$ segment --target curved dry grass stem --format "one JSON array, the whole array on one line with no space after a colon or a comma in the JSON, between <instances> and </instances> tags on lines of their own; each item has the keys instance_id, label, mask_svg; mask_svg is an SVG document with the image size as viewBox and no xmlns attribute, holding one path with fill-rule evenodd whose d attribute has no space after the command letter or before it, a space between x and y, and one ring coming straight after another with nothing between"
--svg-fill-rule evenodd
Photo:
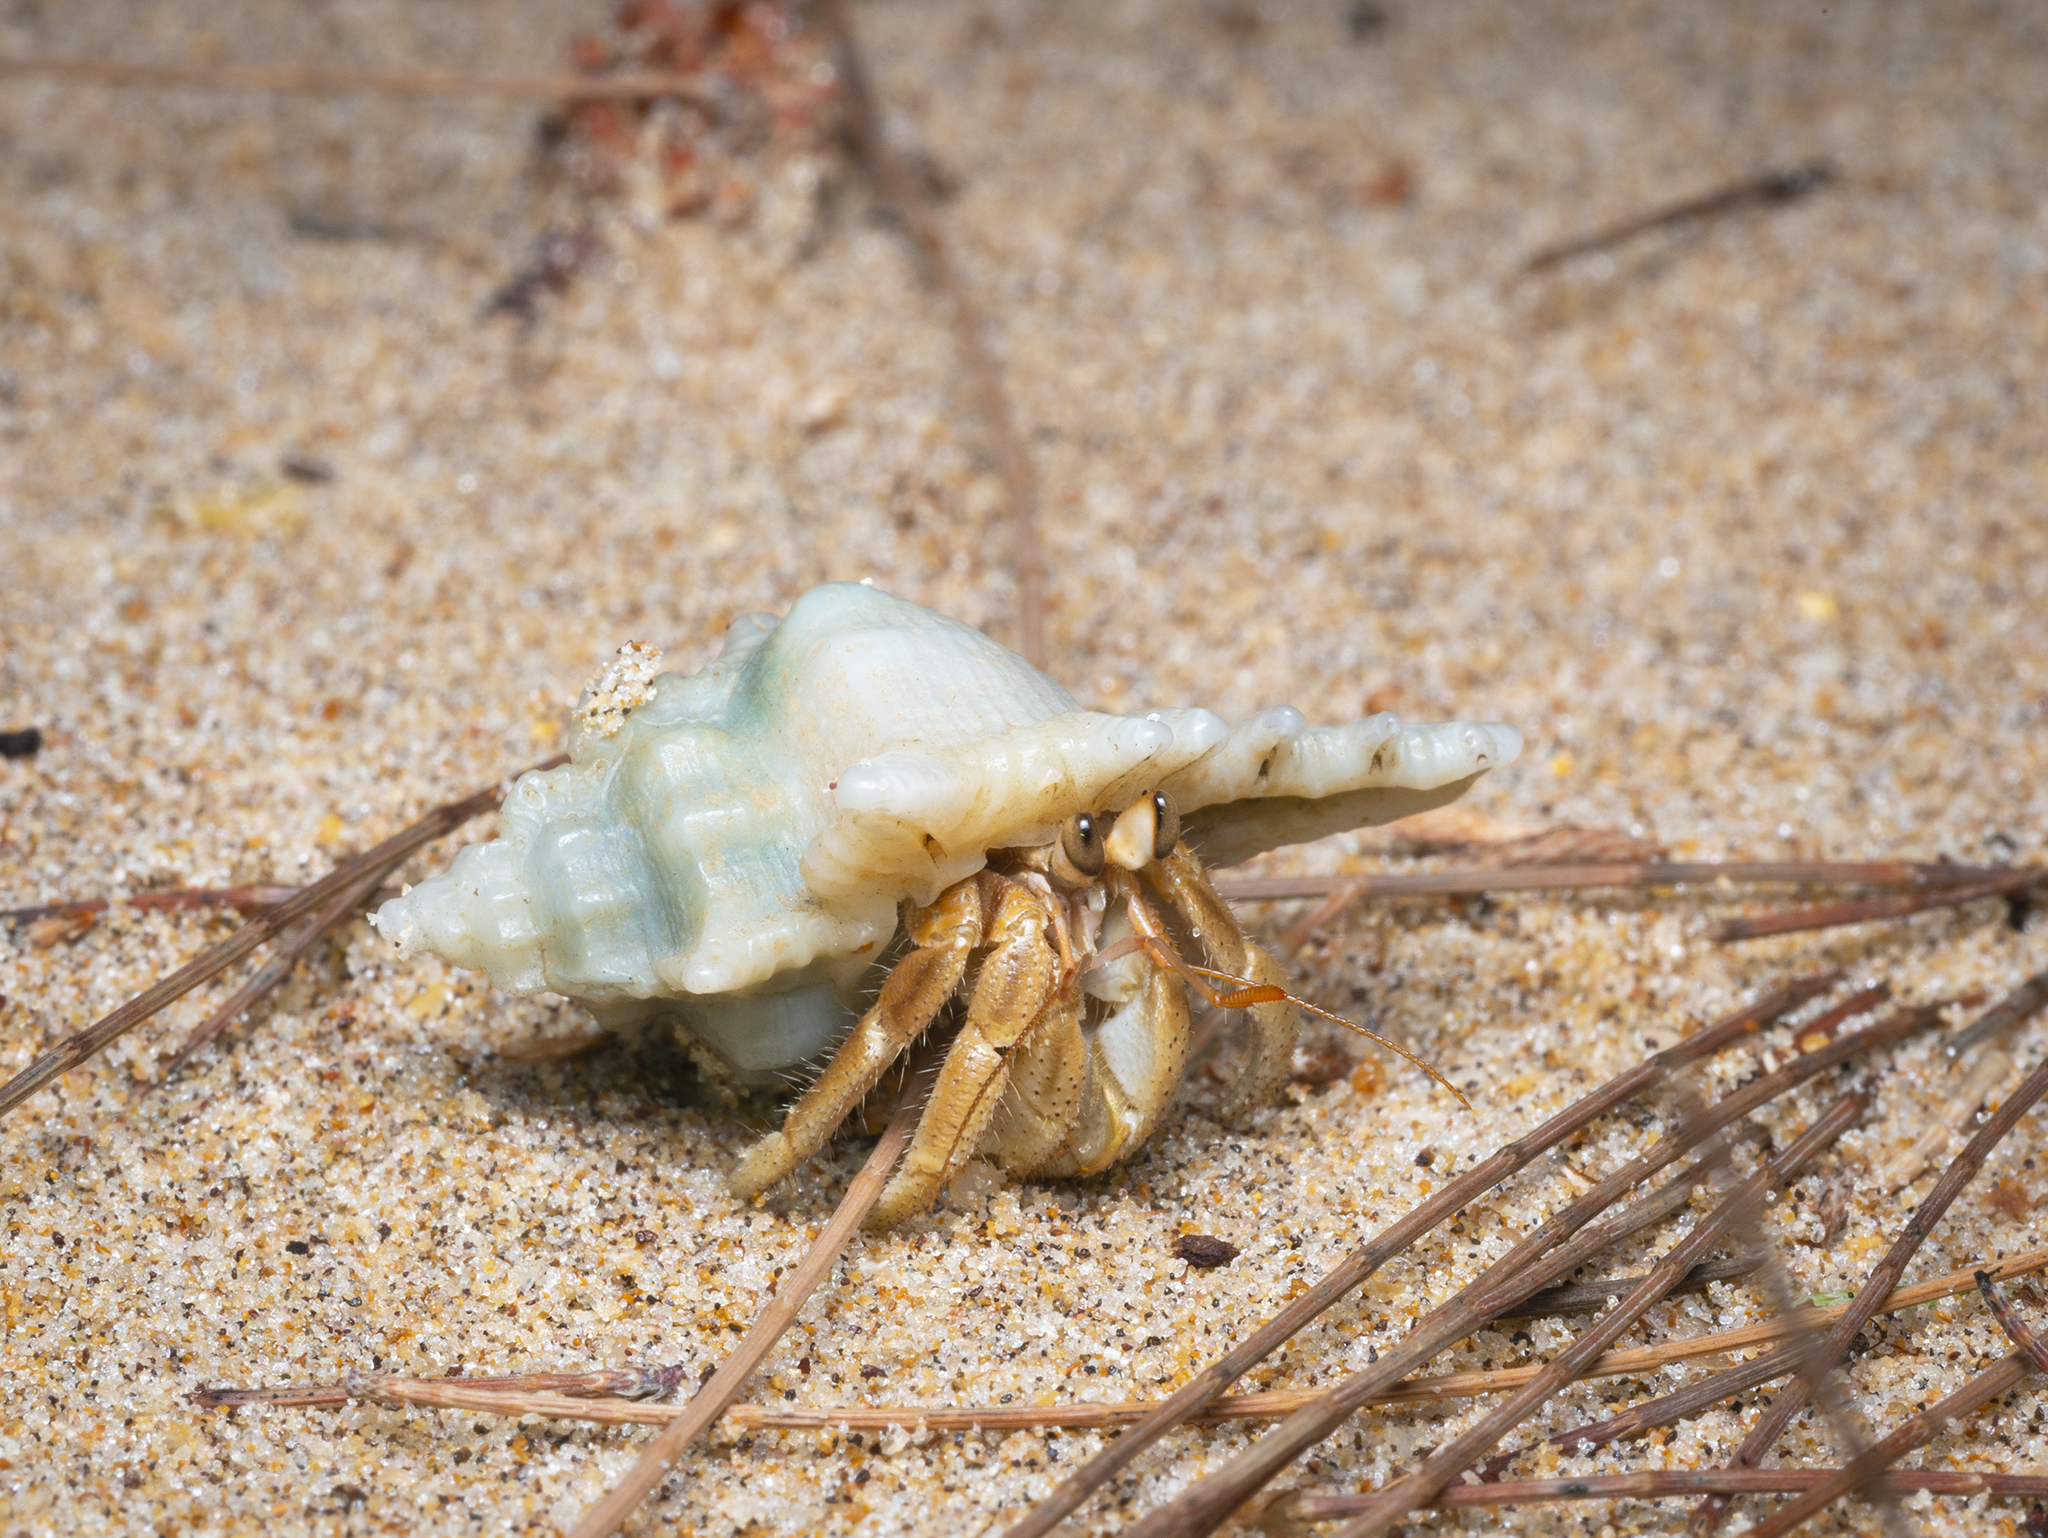
<instances>
[{"instance_id":1,"label":"curved dry grass stem","mask_svg":"<svg viewBox=\"0 0 2048 1538\"><path fill-rule=\"evenodd\" d=\"M398 862L368 871L357 881L341 889L295 933L281 943L272 957L187 1037L144 1091L150 1094L166 1085L188 1061L221 1035L289 976L303 956L347 919Z\"/></svg>"},{"instance_id":2,"label":"curved dry grass stem","mask_svg":"<svg viewBox=\"0 0 2048 1538\"><path fill-rule=\"evenodd\" d=\"M1503 1147L1354 1251L1310 1290L1148 1414L1131 1431L1088 1461L1010 1530L1006 1538L1041 1538L1164 1435L1194 1417L1243 1375L1390 1260L1465 1205L1603 1115L1664 1081L1670 1072L1710 1054L1759 1029L1833 986L1841 974L1833 972L1797 981L1707 1027L1613 1079L1529 1133Z\"/></svg>"},{"instance_id":3,"label":"curved dry grass stem","mask_svg":"<svg viewBox=\"0 0 2048 1538\"><path fill-rule=\"evenodd\" d=\"M762 1311L737 1348L644 1452L630 1473L582 1518L570 1538L608 1538L657 1486L693 1441L722 1416L830 1269L879 1198L891 1170L910 1137L937 1069L934 1057L911 1073L896 1112L827 1224L803 1259L788 1273L774 1299Z\"/></svg>"},{"instance_id":4,"label":"curved dry grass stem","mask_svg":"<svg viewBox=\"0 0 2048 1538\"><path fill-rule=\"evenodd\" d=\"M2015 897L2048 880L2048 870L2027 868L1940 890L1813 907L1728 920L1709 930L1709 938L1721 942L1821 930L1910 915L1937 908L1958 906L1991 897Z\"/></svg>"},{"instance_id":5,"label":"curved dry grass stem","mask_svg":"<svg viewBox=\"0 0 2048 1538\"><path fill-rule=\"evenodd\" d=\"M1879 1481L1888 1465L1939 1436L1949 1423L1970 1414L2019 1383L2035 1368L2027 1352L2021 1348L1976 1376L1939 1403L1899 1424L1864 1456L1832 1471L1747 1531L1748 1538L1781 1538L1844 1494Z\"/></svg>"},{"instance_id":6,"label":"curved dry grass stem","mask_svg":"<svg viewBox=\"0 0 2048 1538\"><path fill-rule=\"evenodd\" d=\"M1833 1041L1730 1094L1626 1164L1524 1238L1460 1294L1419 1321L1405 1339L1377 1363L1341 1381L1245 1451L1153 1511L1131 1531L1133 1538L1191 1538L1211 1531L1298 1456L1330 1434L1372 1396L1493 1316L1549 1283L1556 1274L1551 1254L1628 1190L1663 1169L1701 1141L1802 1082L1860 1052L1887 1045L1934 1022L1941 1005L1900 1010L1863 1031Z\"/></svg>"},{"instance_id":7,"label":"curved dry grass stem","mask_svg":"<svg viewBox=\"0 0 2048 1538\"><path fill-rule=\"evenodd\" d=\"M1906 862L1683 862L1643 861L1584 864L1472 866L1448 870L1325 876L1217 877L1213 885L1231 901L1315 899L1353 890L1366 897L1473 895L1519 890L1572 890L1606 887L1757 885L1861 885L1921 887L1945 890L2024 874L2034 880L2048 879L2048 871Z\"/></svg>"},{"instance_id":8,"label":"curved dry grass stem","mask_svg":"<svg viewBox=\"0 0 2048 1538\"><path fill-rule=\"evenodd\" d=\"M486 96L544 100L676 98L715 111L719 104L698 76L665 71L637 71L598 75L567 72L489 75L442 69L363 70L296 65L164 65L75 58L0 58L0 79L48 80L80 85L135 89L175 89L291 95Z\"/></svg>"},{"instance_id":9,"label":"curved dry grass stem","mask_svg":"<svg viewBox=\"0 0 2048 1538\"><path fill-rule=\"evenodd\" d=\"M355 1375L339 1383L258 1389L204 1388L190 1397L203 1408L230 1409L251 1406L334 1408L357 1401L517 1416L532 1414L599 1424L667 1425L691 1412L689 1406L618 1397L582 1386L606 1373L507 1378L410 1378L380 1374ZM727 1408L723 1421L732 1429L770 1431L924 1429L936 1431L1088 1430L1132 1426L1160 1408L1160 1401L1097 1401L1054 1405L910 1406L872 1405L805 1407L739 1404ZM1844 1304L1722 1332L1604 1354L1585 1371L1583 1378L1638 1377L1676 1362L1774 1345L1804 1330L1824 1327L1843 1314ZM1406 1379L1368 1401L1387 1405L1444 1403L1518 1389L1543 1369L1539 1365ZM1980 1277L2002 1280L2048 1270L2048 1247L2007 1257L1990 1267L1961 1270L1895 1291L1879 1307L1885 1314L1922 1306L1981 1287ZM1320 1397L1316 1390L1279 1390L1218 1398L1189 1419L1206 1424L1281 1419ZM1791 1353L1777 1350L1703 1383L1723 1386L1702 1405L1796 1370ZM1565 1444L1668 1402L1654 1399L1619 1417L1551 1439ZM553 1384L561 1376L578 1379L577 1392ZM1730 1386L1724 1380L1753 1371L1751 1381ZM1601 1443L1635 1433L1620 1431L1601 1435Z\"/></svg>"},{"instance_id":10,"label":"curved dry grass stem","mask_svg":"<svg viewBox=\"0 0 2048 1538\"><path fill-rule=\"evenodd\" d=\"M342 893L359 887L368 874L385 872L418 849L480 815L497 808L516 775L458 801L444 804L401 832L341 864L325 878L304 887L220 943L83 1030L43 1052L0 1088L0 1117L187 993L224 971L236 961ZM552 768L568 760L560 755L533 768Z\"/></svg>"},{"instance_id":11,"label":"curved dry grass stem","mask_svg":"<svg viewBox=\"0 0 2048 1538\"><path fill-rule=\"evenodd\" d=\"M1796 1493L1810 1489L1840 1472L1832 1469L1796 1470L1760 1469L1667 1470L1460 1485L1443 1491L1431 1505L1436 1509L1502 1507L1584 1500L1650 1499L1711 1493L1738 1494ZM1969 1497L1981 1494L2011 1498L2048 1498L2048 1476L1982 1474L1962 1471L1908 1470L1882 1474L1876 1486L1888 1495L1906 1495L1924 1491L1943 1496ZM1370 1495L1296 1496L1276 1503L1281 1513L1299 1523L1313 1523L1342 1519L1364 1510L1377 1497Z\"/></svg>"},{"instance_id":12,"label":"curved dry grass stem","mask_svg":"<svg viewBox=\"0 0 2048 1538\"><path fill-rule=\"evenodd\" d=\"M228 908L244 911L263 911L291 898L299 888L287 885L255 885L224 888L180 889L140 892L117 898L94 898L53 903L0 911L0 924L16 927L55 917L98 917L117 905L133 909L158 911L215 908Z\"/></svg>"},{"instance_id":13,"label":"curved dry grass stem","mask_svg":"<svg viewBox=\"0 0 2048 1538\"><path fill-rule=\"evenodd\" d=\"M1949 1165L1867 1279L1862 1293L1802 1367L1799 1381L1782 1392L1745 1438L1730 1464L1734 1467L1753 1467L1763 1458L1793 1416L1809 1401L1820 1379L1844 1359L1850 1345L1957 1197L1975 1177L1991 1152L2048 1090L2048 1061L2044 1061L2004 1102ZM1694 1511L1688 1526L1693 1538L1704 1538L1716 1529L1729 1504L1726 1496L1710 1496ZM2028 982L1992 1011L2008 1010L2015 1000L2030 1000L2036 1010L2048 999L2037 978Z\"/></svg>"},{"instance_id":14,"label":"curved dry grass stem","mask_svg":"<svg viewBox=\"0 0 2048 1538\"><path fill-rule=\"evenodd\" d=\"M1793 202L1835 181L1834 169L1823 162L1814 162L1788 170L1763 173L1705 194L1637 215L1613 225L1542 248L1527 258L1519 271L1529 276L1579 256L1617 246L1650 231L1686 221L1719 216L1742 208L1775 206Z\"/></svg>"},{"instance_id":15,"label":"curved dry grass stem","mask_svg":"<svg viewBox=\"0 0 2048 1538\"><path fill-rule=\"evenodd\" d=\"M1792 1177L1865 1113L1873 1096L1861 1088L1840 1097L1790 1146L1737 1186L1653 1267L1636 1287L1503 1404L1427 1458L1415 1472L1384 1490L1371 1508L1343 1529L1338 1538L1378 1538L1415 1510L1427 1506L1467 1468L1555 1394L1575 1381L1628 1329L1665 1296L1689 1268L1749 1217L1767 1192Z\"/></svg>"}]
</instances>

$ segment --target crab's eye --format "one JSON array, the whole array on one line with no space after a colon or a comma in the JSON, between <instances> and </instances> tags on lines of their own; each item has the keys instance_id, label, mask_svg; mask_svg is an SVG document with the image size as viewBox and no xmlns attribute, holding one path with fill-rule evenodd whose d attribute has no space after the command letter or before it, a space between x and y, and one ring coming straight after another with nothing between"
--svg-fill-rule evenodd
<instances>
[{"instance_id":1,"label":"crab's eye","mask_svg":"<svg viewBox=\"0 0 2048 1538\"><path fill-rule=\"evenodd\" d=\"M1153 792L1149 797L1155 821L1153 840L1155 858L1165 858L1181 840L1181 819L1171 798L1163 792Z\"/></svg>"},{"instance_id":2,"label":"crab's eye","mask_svg":"<svg viewBox=\"0 0 2048 1538\"><path fill-rule=\"evenodd\" d=\"M1059 838L1059 852L1074 876L1087 880L1100 876L1105 866L1106 854L1104 839L1098 821L1092 813L1082 812L1071 816L1061 827Z\"/></svg>"}]
</instances>

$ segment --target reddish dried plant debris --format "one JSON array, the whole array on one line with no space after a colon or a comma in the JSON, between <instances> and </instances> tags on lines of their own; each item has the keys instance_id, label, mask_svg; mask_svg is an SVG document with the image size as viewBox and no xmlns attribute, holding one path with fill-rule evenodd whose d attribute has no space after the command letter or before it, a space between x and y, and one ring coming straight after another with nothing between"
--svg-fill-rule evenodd
<instances>
[{"instance_id":1,"label":"reddish dried plant debris","mask_svg":"<svg viewBox=\"0 0 2048 1538\"><path fill-rule=\"evenodd\" d=\"M1175 1255L1191 1265L1205 1269L1214 1269L1227 1265L1241 1254L1239 1247L1215 1236L1196 1234L1182 1234L1177 1237L1174 1248Z\"/></svg>"},{"instance_id":2,"label":"reddish dried plant debris","mask_svg":"<svg viewBox=\"0 0 2048 1538\"><path fill-rule=\"evenodd\" d=\"M1318 1088L1348 1077L1356 1065L1356 1060L1335 1043L1297 1049L1291 1067L1290 1082L1309 1088Z\"/></svg>"},{"instance_id":3,"label":"reddish dried plant debris","mask_svg":"<svg viewBox=\"0 0 2048 1538\"><path fill-rule=\"evenodd\" d=\"M570 174L585 190L607 194L621 192L649 171L671 218L711 213L723 218L741 219L750 211L763 174L797 157L830 153L838 134L840 87L825 39L802 23L801 7L785 3L733 3L729 0L619 0L609 29L576 37L569 48L574 65L594 75L626 71L664 71L694 77L701 87L690 99L575 100L547 122L543 132Z\"/></svg>"}]
</instances>

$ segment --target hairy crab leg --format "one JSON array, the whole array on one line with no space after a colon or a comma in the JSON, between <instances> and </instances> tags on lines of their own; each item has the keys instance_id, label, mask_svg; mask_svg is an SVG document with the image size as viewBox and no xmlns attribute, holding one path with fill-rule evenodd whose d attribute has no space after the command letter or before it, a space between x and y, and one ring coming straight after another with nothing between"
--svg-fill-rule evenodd
<instances>
[{"instance_id":1,"label":"hairy crab leg","mask_svg":"<svg viewBox=\"0 0 2048 1538\"><path fill-rule=\"evenodd\" d=\"M982 1152L1009 1175L1022 1178L1051 1172L1070 1147L1076 1127L1081 1121L1089 1081L1090 1047L1081 1030L1082 996L1077 989L1067 988L1056 993L1012 1057L1007 1088L982 1144Z\"/></svg>"},{"instance_id":2,"label":"hairy crab leg","mask_svg":"<svg viewBox=\"0 0 2048 1538\"><path fill-rule=\"evenodd\" d=\"M1156 917L1133 894L1132 912L1145 915L1138 934L1114 944L1090 959L1089 967L1099 966L1132 949L1147 951L1155 961L1179 974L1216 1010L1251 1009L1256 1027L1260 1008L1282 1003L1308 1011L1372 1041L1415 1065L1450 1093L1468 1111L1473 1110L1469 1100L1446 1075L1420 1057L1369 1028L1301 998L1276 980L1281 968L1270 954L1240 934L1238 938L1253 964L1254 976L1248 977L1216 967L1191 964L1180 957ZM1240 1087L1227 1111L1236 1111L1249 1102ZM1217 989L1210 980L1235 985L1228 993ZM1291 1034L1286 1045L1291 1056Z\"/></svg>"},{"instance_id":3,"label":"hairy crab leg","mask_svg":"<svg viewBox=\"0 0 2048 1538\"><path fill-rule=\"evenodd\" d=\"M1248 939L1226 902L1217 894L1197 856L1183 843L1143 868L1143 876L1159 892L1194 937L1209 965L1255 988L1278 988L1282 999L1253 1002L1247 1010L1251 1026L1251 1055L1226 1108L1228 1115L1269 1100L1289 1075L1301 1019L1287 996L1284 968L1268 952ZM1165 943L1168 939L1162 927L1154 937Z\"/></svg>"},{"instance_id":4,"label":"hairy crab leg","mask_svg":"<svg viewBox=\"0 0 2048 1538\"><path fill-rule=\"evenodd\" d=\"M910 1147L866 1222L871 1229L884 1227L927 1210L945 1183L977 1150L1005 1093L1012 1057L1026 1041L1062 982L1062 965L1048 933L1050 918L1044 897L1002 876L974 877L994 898L986 936L989 952L981 964L963 1024L947 1055Z\"/></svg>"},{"instance_id":5,"label":"hairy crab leg","mask_svg":"<svg viewBox=\"0 0 2048 1538\"><path fill-rule=\"evenodd\" d=\"M988 923L987 881L978 876L946 890L931 906L913 911L906 926L916 946L889 973L874 1004L859 1021L815 1083L787 1113L782 1129L756 1142L728 1182L734 1193L743 1198L758 1194L781 1180L805 1159L820 1150L908 1046L928 1028L962 981L971 952L982 942Z\"/></svg>"}]
</instances>

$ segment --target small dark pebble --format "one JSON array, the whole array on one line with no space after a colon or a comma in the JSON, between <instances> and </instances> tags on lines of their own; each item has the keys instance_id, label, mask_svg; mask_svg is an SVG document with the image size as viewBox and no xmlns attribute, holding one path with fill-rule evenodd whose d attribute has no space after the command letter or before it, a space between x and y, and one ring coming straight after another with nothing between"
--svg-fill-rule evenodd
<instances>
[{"instance_id":1,"label":"small dark pebble","mask_svg":"<svg viewBox=\"0 0 2048 1538\"><path fill-rule=\"evenodd\" d=\"M1433 1147L1425 1147L1415 1156L1414 1163L1417 1167L1428 1169L1433 1165L1435 1158L1435 1151Z\"/></svg>"},{"instance_id":2,"label":"small dark pebble","mask_svg":"<svg viewBox=\"0 0 2048 1538\"><path fill-rule=\"evenodd\" d=\"M302 1240L295 1240L287 1243L285 1247L288 1253L298 1256L304 1256L310 1254L310 1244Z\"/></svg>"},{"instance_id":3,"label":"small dark pebble","mask_svg":"<svg viewBox=\"0 0 2048 1538\"><path fill-rule=\"evenodd\" d=\"M19 730L0 732L0 758L24 758L34 756L42 747L42 735L39 728L31 727Z\"/></svg>"},{"instance_id":4,"label":"small dark pebble","mask_svg":"<svg viewBox=\"0 0 2048 1538\"><path fill-rule=\"evenodd\" d=\"M1348 8L1345 19L1347 33L1354 42L1366 42L1378 36L1388 26L1389 18L1384 8L1376 4L1364 3L1355 3Z\"/></svg>"},{"instance_id":5,"label":"small dark pebble","mask_svg":"<svg viewBox=\"0 0 2048 1538\"><path fill-rule=\"evenodd\" d=\"M305 484L324 484L332 482L336 477L333 467L322 460L294 455L285 457L280 464L281 471L287 478Z\"/></svg>"},{"instance_id":6,"label":"small dark pebble","mask_svg":"<svg viewBox=\"0 0 2048 1538\"><path fill-rule=\"evenodd\" d=\"M887 1375L887 1368L871 1365L863 1365L860 1369L860 1376L864 1379L871 1379Z\"/></svg>"},{"instance_id":7,"label":"small dark pebble","mask_svg":"<svg viewBox=\"0 0 2048 1538\"><path fill-rule=\"evenodd\" d=\"M635 1243L642 1247L658 1243L659 1235L655 1230L641 1229L635 1232Z\"/></svg>"},{"instance_id":8,"label":"small dark pebble","mask_svg":"<svg viewBox=\"0 0 2048 1538\"><path fill-rule=\"evenodd\" d=\"M2038 1502L2033 1507L2026 1520L2026 1525L2030 1538L2048 1538L2048 1507Z\"/></svg>"},{"instance_id":9,"label":"small dark pebble","mask_svg":"<svg viewBox=\"0 0 2048 1538\"><path fill-rule=\"evenodd\" d=\"M1184 1234L1177 1237L1174 1247L1174 1254L1191 1265L1205 1269L1214 1269L1228 1264L1241 1254L1239 1247L1214 1236L1195 1234Z\"/></svg>"}]
</instances>

